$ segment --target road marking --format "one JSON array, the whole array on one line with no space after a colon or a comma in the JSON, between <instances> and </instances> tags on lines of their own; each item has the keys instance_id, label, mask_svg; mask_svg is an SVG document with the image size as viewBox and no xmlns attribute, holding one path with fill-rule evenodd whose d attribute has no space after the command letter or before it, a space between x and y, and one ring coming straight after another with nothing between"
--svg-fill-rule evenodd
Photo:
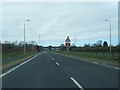
<instances>
[{"instance_id":1,"label":"road marking","mask_svg":"<svg viewBox=\"0 0 120 90\"><path fill-rule=\"evenodd\" d=\"M39 54L31 58L26 61L25 61L22 63L18 65L6 72L0 75L0 79L1 78L13 71L20 67L31 60L39 55Z\"/></svg>"},{"instance_id":2,"label":"road marking","mask_svg":"<svg viewBox=\"0 0 120 90\"><path fill-rule=\"evenodd\" d=\"M98 64L100 63L94 62L91 63Z\"/></svg>"},{"instance_id":3,"label":"road marking","mask_svg":"<svg viewBox=\"0 0 120 90\"><path fill-rule=\"evenodd\" d=\"M47 55L51 58L53 57L46 52Z\"/></svg>"},{"instance_id":4,"label":"road marking","mask_svg":"<svg viewBox=\"0 0 120 90\"><path fill-rule=\"evenodd\" d=\"M115 69L120 70L120 68L112 66L106 64L102 64L102 66L106 66L110 68L114 68Z\"/></svg>"},{"instance_id":5,"label":"road marking","mask_svg":"<svg viewBox=\"0 0 120 90\"><path fill-rule=\"evenodd\" d=\"M115 69L120 70L120 68L112 66L105 64L103 64L95 62L91 62L89 63L97 64L103 66L110 68L114 68Z\"/></svg>"},{"instance_id":6,"label":"road marking","mask_svg":"<svg viewBox=\"0 0 120 90\"><path fill-rule=\"evenodd\" d=\"M82 86L72 77L69 78L82 90L84 90Z\"/></svg>"},{"instance_id":7,"label":"road marking","mask_svg":"<svg viewBox=\"0 0 120 90\"><path fill-rule=\"evenodd\" d=\"M59 67L59 63L57 62L56 63Z\"/></svg>"},{"instance_id":8,"label":"road marking","mask_svg":"<svg viewBox=\"0 0 120 90\"><path fill-rule=\"evenodd\" d=\"M54 61L54 58L51 59Z\"/></svg>"},{"instance_id":9,"label":"road marking","mask_svg":"<svg viewBox=\"0 0 120 90\"><path fill-rule=\"evenodd\" d=\"M54 54L63 56L68 57L74 59L79 60L90 63L100 65L108 68L112 68L118 70L120 70L120 68L118 67L113 66L101 63L97 62L93 62L88 60L76 58L74 56L74 58L70 56L63 55L55 53Z\"/></svg>"}]
</instances>

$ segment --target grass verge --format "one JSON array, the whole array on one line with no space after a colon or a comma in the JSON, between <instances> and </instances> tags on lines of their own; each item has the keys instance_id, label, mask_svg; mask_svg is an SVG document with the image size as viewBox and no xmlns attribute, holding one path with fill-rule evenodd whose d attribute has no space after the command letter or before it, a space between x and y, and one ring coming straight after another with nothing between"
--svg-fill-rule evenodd
<instances>
[{"instance_id":1,"label":"grass verge","mask_svg":"<svg viewBox=\"0 0 120 90\"><path fill-rule=\"evenodd\" d=\"M34 52L28 52L24 54L23 52L14 52L16 53L12 52L14 53L6 53L4 54L3 52L2 57L2 59L7 58L19 56L23 55L27 55L32 53L36 53Z\"/></svg>"},{"instance_id":2,"label":"grass verge","mask_svg":"<svg viewBox=\"0 0 120 90\"><path fill-rule=\"evenodd\" d=\"M27 60L32 57L36 55L38 53L36 52L29 52L28 54L27 52L25 56L22 56L22 58L14 59L16 60L11 60L5 63L2 63L2 72L3 72L9 69L14 66L15 66L24 61ZM23 53L18 54L17 52L17 54L13 53L15 54L11 53L13 54L9 56L11 57L17 55L15 56L20 56L25 54ZM10 58L8 56L10 55L6 55L7 58Z\"/></svg>"},{"instance_id":3,"label":"grass verge","mask_svg":"<svg viewBox=\"0 0 120 90\"><path fill-rule=\"evenodd\" d=\"M68 51L70 52L64 51L52 51L55 53L62 54L63 55L70 56L81 59L84 59L97 62L106 64L115 65L116 66L120 65L120 59L119 61L120 56L114 56L116 55L112 56L114 55L109 55L97 53L98 54L91 52L74 52Z\"/></svg>"}]
</instances>

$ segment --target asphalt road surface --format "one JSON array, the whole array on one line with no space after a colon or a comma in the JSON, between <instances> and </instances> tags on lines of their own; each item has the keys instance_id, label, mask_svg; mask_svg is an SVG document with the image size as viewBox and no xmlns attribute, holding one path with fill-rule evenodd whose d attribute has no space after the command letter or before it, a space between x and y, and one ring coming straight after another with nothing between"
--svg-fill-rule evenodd
<instances>
[{"instance_id":1,"label":"asphalt road surface","mask_svg":"<svg viewBox=\"0 0 120 90\"><path fill-rule=\"evenodd\" d=\"M2 78L2 84L3 88L79 88L84 90L84 88L118 88L118 70L113 68L97 64L98 63L90 63L85 61L72 58L56 54L49 52L43 52L41 53L35 57L33 57L33 58L5 73L1 76Z\"/></svg>"}]
</instances>

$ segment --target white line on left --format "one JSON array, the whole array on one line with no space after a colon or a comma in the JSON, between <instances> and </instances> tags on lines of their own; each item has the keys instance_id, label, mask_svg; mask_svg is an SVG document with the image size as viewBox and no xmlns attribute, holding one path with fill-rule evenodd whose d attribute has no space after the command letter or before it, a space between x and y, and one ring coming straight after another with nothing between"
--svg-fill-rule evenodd
<instances>
[{"instance_id":1,"label":"white line on left","mask_svg":"<svg viewBox=\"0 0 120 90\"><path fill-rule=\"evenodd\" d=\"M4 77L6 75L15 70L21 66L28 62L34 58L38 56L37 54L36 56L35 56L31 58L26 61L25 61L17 66L4 73L0 75L0 78Z\"/></svg>"}]
</instances>

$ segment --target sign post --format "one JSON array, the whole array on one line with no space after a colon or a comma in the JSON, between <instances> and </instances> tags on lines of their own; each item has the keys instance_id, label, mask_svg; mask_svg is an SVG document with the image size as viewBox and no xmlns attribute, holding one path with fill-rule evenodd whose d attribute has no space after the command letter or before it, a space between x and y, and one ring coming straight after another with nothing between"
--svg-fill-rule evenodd
<instances>
[{"instance_id":1,"label":"sign post","mask_svg":"<svg viewBox=\"0 0 120 90\"><path fill-rule=\"evenodd\" d=\"M69 39L69 35L65 41L65 45L67 48L68 53L69 52L70 44L71 40Z\"/></svg>"}]
</instances>

